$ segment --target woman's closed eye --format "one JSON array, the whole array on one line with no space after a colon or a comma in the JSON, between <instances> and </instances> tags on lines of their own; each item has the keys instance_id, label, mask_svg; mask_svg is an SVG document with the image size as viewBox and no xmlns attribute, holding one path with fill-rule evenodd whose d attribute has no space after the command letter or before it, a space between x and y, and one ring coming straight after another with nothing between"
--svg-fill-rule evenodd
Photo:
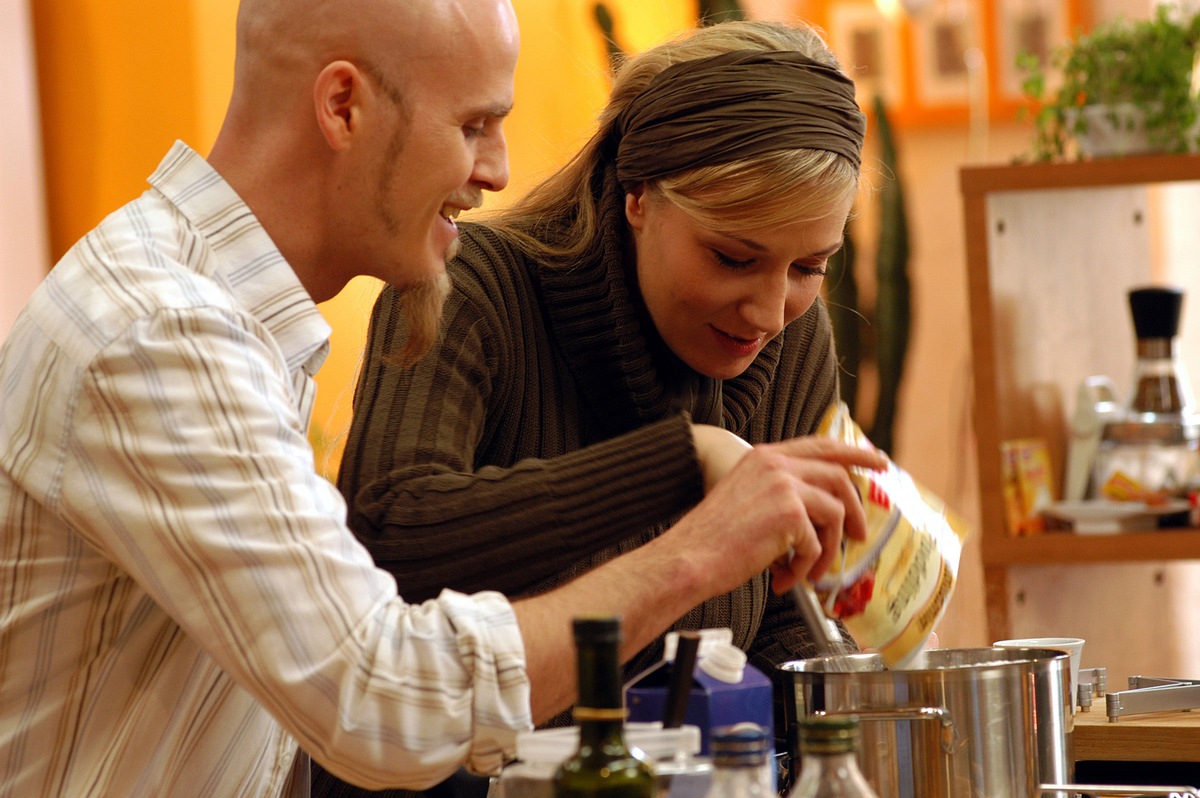
<instances>
[{"instance_id":1,"label":"woman's closed eye","mask_svg":"<svg viewBox=\"0 0 1200 798\"><path fill-rule=\"evenodd\" d=\"M738 270L748 268L755 263L755 258L743 259L739 259L731 256L717 249L713 249L712 252L716 260L724 267L733 270Z\"/></svg>"},{"instance_id":2,"label":"woman's closed eye","mask_svg":"<svg viewBox=\"0 0 1200 798\"><path fill-rule=\"evenodd\" d=\"M793 268L797 270L802 276L824 277L827 272L827 261L823 260L817 264L794 263Z\"/></svg>"},{"instance_id":3,"label":"woman's closed eye","mask_svg":"<svg viewBox=\"0 0 1200 798\"><path fill-rule=\"evenodd\" d=\"M732 270L744 270L755 265L757 258L740 259L713 248L712 253L719 264L725 268ZM823 277L826 273L827 260L823 259L814 263L802 262L793 263L792 267L803 277Z\"/></svg>"}]
</instances>

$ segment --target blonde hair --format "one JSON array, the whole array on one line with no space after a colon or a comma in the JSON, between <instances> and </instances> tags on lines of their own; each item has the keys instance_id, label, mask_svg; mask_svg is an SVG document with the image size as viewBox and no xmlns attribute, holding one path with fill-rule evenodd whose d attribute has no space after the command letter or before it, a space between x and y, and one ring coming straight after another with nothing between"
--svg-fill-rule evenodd
<instances>
[{"instance_id":1,"label":"blonde hair","mask_svg":"<svg viewBox=\"0 0 1200 798\"><path fill-rule=\"evenodd\" d=\"M567 165L533 189L512 207L485 215L486 224L509 235L536 258L548 262L578 260L594 250L601 233L599 200L602 193L601 147L621 112L659 73L673 64L739 50L794 51L838 69L837 60L812 26L761 21L732 21L694 30L625 61L616 73L609 101L599 116L598 130ZM728 163L685 171L646 184L703 224L719 231L730 232L823 217L832 204L856 189L859 170L847 159L823 150L800 149L773 152Z\"/></svg>"}]
</instances>

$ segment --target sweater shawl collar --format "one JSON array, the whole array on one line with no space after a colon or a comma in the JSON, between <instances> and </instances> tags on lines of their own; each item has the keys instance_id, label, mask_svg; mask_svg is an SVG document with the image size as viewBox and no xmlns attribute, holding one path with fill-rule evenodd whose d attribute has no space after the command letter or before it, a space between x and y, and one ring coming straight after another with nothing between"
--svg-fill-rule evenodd
<instances>
[{"instance_id":1,"label":"sweater shawl collar","mask_svg":"<svg viewBox=\"0 0 1200 798\"><path fill-rule=\"evenodd\" d=\"M695 422L716 425L742 435L773 379L782 348L783 333L768 343L745 372L731 380L710 379L691 370L670 353L631 294L631 281L623 256L627 246L627 228L624 217L624 197L611 168L605 176L600 211L601 243L593 257L574 264L540 264L536 267L550 323L558 343L584 398L607 434L620 434L685 410Z\"/></svg>"}]
</instances>

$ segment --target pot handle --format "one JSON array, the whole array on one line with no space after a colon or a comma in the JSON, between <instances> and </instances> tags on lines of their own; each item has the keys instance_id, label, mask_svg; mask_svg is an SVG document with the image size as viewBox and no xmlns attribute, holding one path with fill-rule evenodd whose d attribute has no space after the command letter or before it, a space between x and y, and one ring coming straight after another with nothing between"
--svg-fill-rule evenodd
<instances>
[{"instance_id":1,"label":"pot handle","mask_svg":"<svg viewBox=\"0 0 1200 798\"><path fill-rule=\"evenodd\" d=\"M1200 794L1194 788L1187 786L1157 786L1143 785L1139 786L1115 785L1065 784L1060 785L1048 784L1042 784L1039 788L1040 794L1068 791L1074 793L1083 793L1090 796L1159 796L1166 795L1170 798L1200 798Z\"/></svg>"},{"instance_id":2,"label":"pot handle","mask_svg":"<svg viewBox=\"0 0 1200 798\"><path fill-rule=\"evenodd\" d=\"M953 721L948 711L941 707L914 707L912 708L882 709L858 709L845 713L833 713L822 711L813 712L812 715L834 717L844 715L855 715L861 721L885 721L924 720L937 721L941 726L941 748L946 755L952 755L962 746L957 737Z\"/></svg>"}]
</instances>

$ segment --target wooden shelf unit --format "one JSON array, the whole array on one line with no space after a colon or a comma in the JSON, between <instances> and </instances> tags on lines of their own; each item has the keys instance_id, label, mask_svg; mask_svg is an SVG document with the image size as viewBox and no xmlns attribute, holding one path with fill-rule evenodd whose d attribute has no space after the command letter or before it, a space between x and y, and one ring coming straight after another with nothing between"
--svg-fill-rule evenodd
<instances>
[{"instance_id":1,"label":"wooden shelf unit","mask_svg":"<svg viewBox=\"0 0 1200 798\"><path fill-rule=\"evenodd\" d=\"M974 416L982 522L980 533L990 640L1011 637L1008 573L1011 566L1200 559L1200 530L1186 529L1100 535L1053 532L1027 537L1011 537L1005 532L1000 451L1003 439L1045 437L1061 477L1077 384L1089 374L1108 374L1123 391L1117 369L1133 368L1134 337L1126 297L1127 288L1154 281L1156 240L1151 222L1157 220L1153 186L1200 180L1200 155L1155 155L1073 162L961 168L960 183L963 201L974 380Z\"/></svg>"}]
</instances>

